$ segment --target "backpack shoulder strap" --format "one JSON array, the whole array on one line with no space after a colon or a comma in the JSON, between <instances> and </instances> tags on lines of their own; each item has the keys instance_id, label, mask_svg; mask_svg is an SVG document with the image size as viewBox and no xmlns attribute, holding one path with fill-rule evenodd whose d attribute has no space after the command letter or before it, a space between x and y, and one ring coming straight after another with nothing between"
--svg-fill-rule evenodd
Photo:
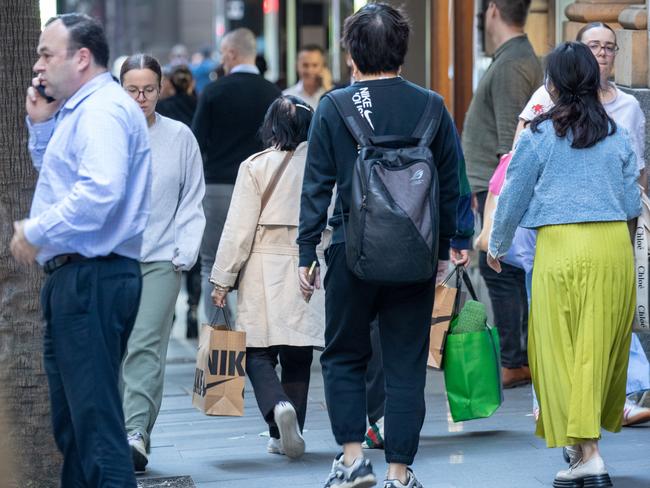
<instances>
[{"instance_id":1,"label":"backpack shoulder strap","mask_svg":"<svg viewBox=\"0 0 650 488\"><path fill-rule=\"evenodd\" d=\"M444 105L442 97L434 92L429 90L428 95L427 102L423 113L412 135L413 138L419 139L418 146L429 146L432 142L438 130L443 113Z\"/></svg>"},{"instance_id":2,"label":"backpack shoulder strap","mask_svg":"<svg viewBox=\"0 0 650 488\"><path fill-rule=\"evenodd\" d=\"M363 119L350 99L346 96L344 88L329 93L324 96L329 98L333 103L339 114L343 120L348 130L353 136L360 146L366 146L370 145L370 138L375 134L365 119Z\"/></svg>"}]
</instances>

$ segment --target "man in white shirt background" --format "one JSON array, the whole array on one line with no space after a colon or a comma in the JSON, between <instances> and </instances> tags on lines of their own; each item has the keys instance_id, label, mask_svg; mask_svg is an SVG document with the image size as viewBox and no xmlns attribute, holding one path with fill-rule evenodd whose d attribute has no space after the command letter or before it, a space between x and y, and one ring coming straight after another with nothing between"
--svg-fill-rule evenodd
<instances>
[{"instance_id":1,"label":"man in white shirt background","mask_svg":"<svg viewBox=\"0 0 650 488\"><path fill-rule=\"evenodd\" d=\"M332 79L331 74L325 63L325 55L323 49L316 45L306 45L299 51L297 59L297 68L299 80L296 84L284 90L282 94L296 96L302 99L315 109L320 99L325 93L333 88Z\"/></svg>"}]
</instances>

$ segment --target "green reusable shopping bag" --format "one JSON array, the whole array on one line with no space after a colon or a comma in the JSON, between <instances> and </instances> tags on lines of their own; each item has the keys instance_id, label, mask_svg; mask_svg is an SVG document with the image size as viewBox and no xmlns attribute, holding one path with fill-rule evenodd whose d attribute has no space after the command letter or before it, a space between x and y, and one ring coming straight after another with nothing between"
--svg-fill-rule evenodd
<instances>
[{"instance_id":1,"label":"green reusable shopping bag","mask_svg":"<svg viewBox=\"0 0 650 488\"><path fill-rule=\"evenodd\" d=\"M454 422L490 417L498 408L503 401L500 371L500 348L498 331L483 321L482 331L454 333L454 329L459 330L477 328L460 323L463 319L462 312L452 320L451 331L446 340L444 362L444 376L450 410ZM467 274L463 272L463 280L472 297L476 302L476 295ZM463 309L477 305L468 300Z\"/></svg>"}]
</instances>

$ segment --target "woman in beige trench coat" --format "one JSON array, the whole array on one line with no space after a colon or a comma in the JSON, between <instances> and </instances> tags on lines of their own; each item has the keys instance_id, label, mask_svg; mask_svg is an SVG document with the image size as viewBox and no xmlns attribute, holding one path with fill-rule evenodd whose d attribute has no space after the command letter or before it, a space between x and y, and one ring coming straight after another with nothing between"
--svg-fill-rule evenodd
<instances>
[{"instance_id":1,"label":"woman in beige trench coat","mask_svg":"<svg viewBox=\"0 0 650 488\"><path fill-rule=\"evenodd\" d=\"M305 446L301 433L304 425L311 366L314 346L322 346L324 342L324 293L315 294L309 303L303 300L296 277L298 269L298 247L296 243L303 176L307 149L307 135L313 111L305 102L294 96L283 96L270 105L261 130L261 135L268 149L252 156L240 166L224 230L222 234L210 280L215 286L212 296L215 306L224 307L226 295L239 277L236 329L246 331L247 341L246 368L262 415L269 425L270 438L267 447L268 452L296 458L303 454ZM274 372L279 360L282 367L281 378Z\"/></svg>"}]
</instances>

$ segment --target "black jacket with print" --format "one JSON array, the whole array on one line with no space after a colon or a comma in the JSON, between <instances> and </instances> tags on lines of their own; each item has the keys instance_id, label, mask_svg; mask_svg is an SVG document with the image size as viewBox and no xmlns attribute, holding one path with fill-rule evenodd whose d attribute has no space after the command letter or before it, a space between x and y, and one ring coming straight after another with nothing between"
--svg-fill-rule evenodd
<instances>
[{"instance_id":1,"label":"black jacket with print","mask_svg":"<svg viewBox=\"0 0 650 488\"><path fill-rule=\"evenodd\" d=\"M315 250L327 222L327 211L331 201L333 186L337 185L338 198L330 224L334 229L332 244L344 241L341 213L347 218L354 165L357 155L357 143L349 132L331 100L323 96L316 111L310 128L308 153L302 190L298 242L300 250L300 266L308 266L317 259ZM428 95L426 90L397 76L393 78L359 82L342 89L360 105L373 126L376 135L399 135L410 136L423 113ZM437 167L440 189L439 214L440 218L439 237L439 259L448 259L450 240L456 233L459 190L459 164L462 160L457 132L452 119L447 110L443 110L441 122L437 133L430 147Z\"/></svg>"}]
</instances>

